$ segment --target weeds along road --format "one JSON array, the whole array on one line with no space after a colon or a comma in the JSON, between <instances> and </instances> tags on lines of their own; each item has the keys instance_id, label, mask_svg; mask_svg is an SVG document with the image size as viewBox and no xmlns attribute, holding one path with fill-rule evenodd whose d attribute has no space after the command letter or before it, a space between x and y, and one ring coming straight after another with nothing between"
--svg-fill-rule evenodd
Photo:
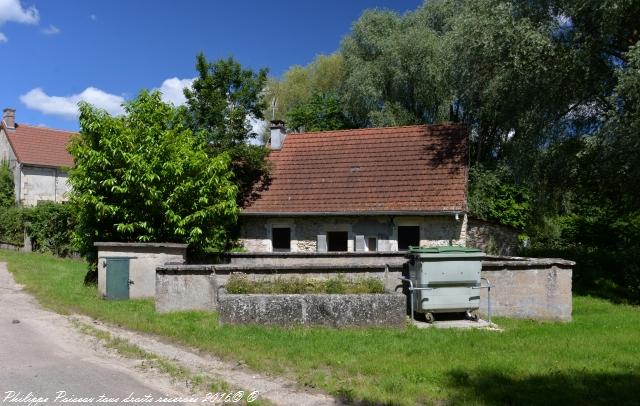
<instances>
[{"instance_id":1,"label":"weeds along road","mask_svg":"<svg viewBox=\"0 0 640 406\"><path fill-rule=\"evenodd\" d=\"M0 263L0 404L39 404L38 399L48 398L47 404L66 403L75 400L74 404L99 404L100 395L113 399L118 398L120 403L133 393L139 399L149 395L156 400L160 398L173 398L189 395L178 391L171 384L168 378L152 371L140 370L134 362L109 353L103 348L75 329L65 317L43 309L30 295L24 293L8 271L5 263Z\"/></svg>"}]
</instances>

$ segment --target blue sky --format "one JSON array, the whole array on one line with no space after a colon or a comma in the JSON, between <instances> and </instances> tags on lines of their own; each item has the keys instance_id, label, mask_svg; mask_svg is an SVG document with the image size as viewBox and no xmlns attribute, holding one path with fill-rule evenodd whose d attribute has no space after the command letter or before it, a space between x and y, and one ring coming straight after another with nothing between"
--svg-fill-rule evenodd
<instances>
[{"instance_id":1,"label":"blue sky","mask_svg":"<svg viewBox=\"0 0 640 406\"><path fill-rule=\"evenodd\" d=\"M126 1L46 0L0 0L0 73L1 77L0 108L15 107L17 122L74 130L78 128L74 105L80 99L84 99L115 113L121 100L132 97L142 88L160 88L165 91L167 99L179 103L182 86L195 76L194 63L196 54L201 50L211 59L233 56L245 66L255 69L267 67L272 75L279 76L291 65L309 63L317 54L334 52L338 47L342 38L365 9L377 7L391 9L402 13L417 8L422 0L265 1L147 0Z\"/></svg>"}]
</instances>

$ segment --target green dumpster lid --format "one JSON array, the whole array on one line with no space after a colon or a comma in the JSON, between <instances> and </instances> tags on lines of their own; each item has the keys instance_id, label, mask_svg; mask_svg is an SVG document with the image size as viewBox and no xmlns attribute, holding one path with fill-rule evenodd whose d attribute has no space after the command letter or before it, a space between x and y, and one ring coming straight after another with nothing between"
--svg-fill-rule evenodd
<instances>
[{"instance_id":1,"label":"green dumpster lid","mask_svg":"<svg viewBox=\"0 0 640 406\"><path fill-rule=\"evenodd\" d=\"M440 253L472 253L481 252L481 250L477 248L466 247L457 245L455 246L449 246L429 247L409 246L409 253L433 253L431 254Z\"/></svg>"}]
</instances>

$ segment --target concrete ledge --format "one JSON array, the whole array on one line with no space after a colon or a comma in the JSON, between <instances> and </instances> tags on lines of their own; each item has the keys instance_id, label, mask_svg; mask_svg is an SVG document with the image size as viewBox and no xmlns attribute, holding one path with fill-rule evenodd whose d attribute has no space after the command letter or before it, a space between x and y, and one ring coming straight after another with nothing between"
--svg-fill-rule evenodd
<instances>
[{"instance_id":1,"label":"concrete ledge","mask_svg":"<svg viewBox=\"0 0 640 406\"><path fill-rule=\"evenodd\" d=\"M188 246L188 244L172 243L135 243L113 242L95 242L94 245L96 247L119 247L142 248L177 248L186 249Z\"/></svg>"},{"instance_id":2,"label":"concrete ledge","mask_svg":"<svg viewBox=\"0 0 640 406\"><path fill-rule=\"evenodd\" d=\"M497 268L522 269L555 266L566 268L571 268L575 266L575 262L557 258L532 258L524 257L486 256L482 263L483 270Z\"/></svg>"},{"instance_id":3,"label":"concrete ledge","mask_svg":"<svg viewBox=\"0 0 640 406\"><path fill-rule=\"evenodd\" d=\"M253 324L283 326L302 325L309 325L339 327L393 327L400 328L405 326L406 314L406 299L404 295L394 294L364 294L358 295L322 294L280 295L258 294L244 295L224 294L219 296L219 315L221 324Z\"/></svg>"}]
</instances>

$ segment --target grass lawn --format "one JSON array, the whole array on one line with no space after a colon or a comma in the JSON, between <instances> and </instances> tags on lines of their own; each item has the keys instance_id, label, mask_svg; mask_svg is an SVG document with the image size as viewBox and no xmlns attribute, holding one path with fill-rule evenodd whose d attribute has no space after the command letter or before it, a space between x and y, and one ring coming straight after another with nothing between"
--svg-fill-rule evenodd
<instances>
[{"instance_id":1,"label":"grass lawn","mask_svg":"<svg viewBox=\"0 0 640 406\"><path fill-rule=\"evenodd\" d=\"M96 289L82 285L86 268L85 263L42 255L0 251L0 261L6 261L18 282L25 285L44 305L61 313L81 313L132 329L164 336L173 341L202 349L228 359L241 360L253 369L286 375L335 395L367 404L427 404L436 403L459 404L638 404L640 400L640 308L587 297L574 297L574 322L566 324L497 319L505 332L420 329L410 328L404 331L380 329L340 330L321 328L272 328L218 325L216 313L186 312L164 315L155 314L152 300L109 302L97 298Z\"/></svg>"}]
</instances>

